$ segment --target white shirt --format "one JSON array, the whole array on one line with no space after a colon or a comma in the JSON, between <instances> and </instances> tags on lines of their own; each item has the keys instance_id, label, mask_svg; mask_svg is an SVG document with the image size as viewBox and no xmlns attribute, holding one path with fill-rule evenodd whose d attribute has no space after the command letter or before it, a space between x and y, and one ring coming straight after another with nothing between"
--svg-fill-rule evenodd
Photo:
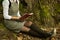
<instances>
[{"instance_id":1,"label":"white shirt","mask_svg":"<svg viewBox=\"0 0 60 40\"><path fill-rule=\"evenodd\" d=\"M9 7L9 2L8 0L4 0L2 4L3 8L3 13L4 19L11 19L12 16L8 15L9 11L8 13ZM19 10L17 13L18 18L19 17L22 15L19 14ZM19 4L19 1L17 0L18 4ZM13 2L12 0L9 1ZM20 5L18 5L18 6L19 6ZM16 1L16 0L15 0L15 1Z\"/></svg>"}]
</instances>

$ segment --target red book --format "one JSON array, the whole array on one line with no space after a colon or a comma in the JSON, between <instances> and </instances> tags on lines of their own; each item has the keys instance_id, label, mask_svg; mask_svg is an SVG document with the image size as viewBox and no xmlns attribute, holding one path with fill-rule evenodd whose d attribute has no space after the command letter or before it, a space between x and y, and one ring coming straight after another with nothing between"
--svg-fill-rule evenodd
<instances>
[{"instance_id":1,"label":"red book","mask_svg":"<svg viewBox=\"0 0 60 40\"><path fill-rule=\"evenodd\" d=\"M20 16L20 21L22 21L26 20L26 17L27 19L30 15L31 17L33 13L28 14L27 12L26 14L24 14L21 18Z\"/></svg>"}]
</instances>

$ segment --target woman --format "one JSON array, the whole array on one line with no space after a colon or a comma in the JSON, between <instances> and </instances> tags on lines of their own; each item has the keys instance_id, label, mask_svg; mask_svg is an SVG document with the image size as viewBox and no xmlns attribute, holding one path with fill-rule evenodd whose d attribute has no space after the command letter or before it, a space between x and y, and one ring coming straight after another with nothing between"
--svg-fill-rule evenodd
<instances>
[{"instance_id":1,"label":"woman","mask_svg":"<svg viewBox=\"0 0 60 40\"><path fill-rule=\"evenodd\" d=\"M30 21L18 22L20 21L18 21L21 16L19 13L19 0L4 0L2 4L3 6L3 10L4 22L6 26L9 30L11 30L16 33L19 34L20 32L28 34L32 36L42 38L46 38L52 36L52 35L54 32L54 30L50 32L46 32L46 31L40 29ZM28 14L31 15L33 14ZM16 20L17 20L17 21L16 22Z\"/></svg>"}]
</instances>

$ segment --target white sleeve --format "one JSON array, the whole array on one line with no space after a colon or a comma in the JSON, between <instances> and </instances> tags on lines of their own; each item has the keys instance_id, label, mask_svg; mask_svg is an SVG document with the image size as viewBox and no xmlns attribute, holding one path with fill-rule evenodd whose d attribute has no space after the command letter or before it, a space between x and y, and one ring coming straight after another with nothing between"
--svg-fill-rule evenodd
<instances>
[{"instance_id":1,"label":"white sleeve","mask_svg":"<svg viewBox=\"0 0 60 40\"><path fill-rule=\"evenodd\" d=\"M20 11L18 9L17 16L20 17L21 17ZM19 7L19 0L17 0L18 4Z\"/></svg>"},{"instance_id":2,"label":"white sleeve","mask_svg":"<svg viewBox=\"0 0 60 40\"><path fill-rule=\"evenodd\" d=\"M21 17L20 12L18 10L17 15L19 17Z\"/></svg>"},{"instance_id":3,"label":"white sleeve","mask_svg":"<svg viewBox=\"0 0 60 40\"><path fill-rule=\"evenodd\" d=\"M9 1L5 0L4 0L2 4L3 8L3 13L4 19L11 19L11 17L12 16L8 15L9 5Z\"/></svg>"}]
</instances>

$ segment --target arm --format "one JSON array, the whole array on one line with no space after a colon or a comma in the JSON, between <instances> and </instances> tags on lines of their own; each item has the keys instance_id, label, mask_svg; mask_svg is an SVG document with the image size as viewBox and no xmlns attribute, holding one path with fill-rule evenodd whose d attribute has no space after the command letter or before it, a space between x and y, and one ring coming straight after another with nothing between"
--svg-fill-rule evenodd
<instances>
[{"instance_id":1,"label":"arm","mask_svg":"<svg viewBox=\"0 0 60 40\"><path fill-rule=\"evenodd\" d=\"M4 0L2 6L3 4L3 13L4 19L9 19L10 21L10 19L14 20L18 20L19 18L20 17L12 16L8 15L9 5L9 1L5 0Z\"/></svg>"},{"instance_id":2,"label":"arm","mask_svg":"<svg viewBox=\"0 0 60 40\"><path fill-rule=\"evenodd\" d=\"M21 17L20 11L18 11L17 14L18 17Z\"/></svg>"}]
</instances>

